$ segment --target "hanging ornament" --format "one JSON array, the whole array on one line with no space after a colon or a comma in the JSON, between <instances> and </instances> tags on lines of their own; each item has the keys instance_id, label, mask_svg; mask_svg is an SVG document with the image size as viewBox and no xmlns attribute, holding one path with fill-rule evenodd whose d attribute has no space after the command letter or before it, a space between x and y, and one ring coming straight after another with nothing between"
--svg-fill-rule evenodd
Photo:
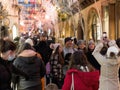
<instances>
[{"instance_id":1,"label":"hanging ornament","mask_svg":"<svg viewBox=\"0 0 120 90\"><path fill-rule=\"evenodd\" d=\"M31 5L32 4L35 4L35 0L30 0Z\"/></svg>"},{"instance_id":2,"label":"hanging ornament","mask_svg":"<svg viewBox=\"0 0 120 90\"><path fill-rule=\"evenodd\" d=\"M43 2L41 0L37 0L37 3L41 4Z\"/></svg>"},{"instance_id":3,"label":"hanging ornament","mask_svg":"<svg viewBox=\"0 0 120 90\"><path fill-rule=\"evenodd\" d=\"M24 3L27 4L28 4L28 0L24 0Z\"/></svg>"}]
</instances>

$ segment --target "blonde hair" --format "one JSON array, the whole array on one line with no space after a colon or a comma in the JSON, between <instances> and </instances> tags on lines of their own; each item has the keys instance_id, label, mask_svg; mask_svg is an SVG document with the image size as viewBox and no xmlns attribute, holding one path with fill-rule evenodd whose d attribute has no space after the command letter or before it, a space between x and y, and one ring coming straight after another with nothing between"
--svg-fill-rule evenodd
<instances>
[{"instance_id":1,"label":"blonde hair","mask_svg":"<svg viewBox=\"0 0 120 90\"><path fill-rule=\"evenodd\" d=\"M47 85L45 90L58 90L58 86L56 84L52 83L51 83Z\"/></svg>"}]
</instances>

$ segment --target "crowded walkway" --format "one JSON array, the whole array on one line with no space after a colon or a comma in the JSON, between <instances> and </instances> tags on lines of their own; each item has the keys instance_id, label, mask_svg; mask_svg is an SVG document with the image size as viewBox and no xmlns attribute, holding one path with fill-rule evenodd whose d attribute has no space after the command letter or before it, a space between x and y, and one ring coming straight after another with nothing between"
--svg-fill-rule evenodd
<instances>
[{"instance_id":1,"label":"crowded walkway","mask_svg":"<svg viewBox=\"0 0 120 90\"><path fill-rule=\"evenodd\" d=\"M47 35L44 32L43 34L35 36L30 36L26 34L22 34L18 41L12 40L11 40L5 36L1 38L0 43L0 90L120 90L119 83L119 76L120 54L120 37L116 40L111 40L107 37L102 36L100 41L96 44L91 38L87 43L86 40L78 40L74 38L70 37L66 37L63 42L64 43L58 42L57 42L53 39L49 40ZM76 40L76 44L75 42L74 40Z\"/></svg>"}]
</instances>

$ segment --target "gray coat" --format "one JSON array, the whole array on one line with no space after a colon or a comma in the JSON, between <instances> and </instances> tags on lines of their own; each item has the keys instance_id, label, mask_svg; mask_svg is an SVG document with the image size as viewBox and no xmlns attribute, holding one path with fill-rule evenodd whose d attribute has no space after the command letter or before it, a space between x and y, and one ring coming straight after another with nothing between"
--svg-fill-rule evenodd
<instances>
[{"instance_id":1,"label":"gray coat","mask_svg":"<svg viewBox=\"0 0 120 90\"><path fill-rule=\"evenodd\" d=\"M101 72L100 79L99 90L119 90L119 80L118 73L120 62L120 57L118 57L113 59L112 57L112 59L107 57L105 56L107 55L104 56L100 54L100 50L102 49L103 45L103 43L101 43L97 45L93 53L92 52L93 55L99 63L101 66Z\"/></svg>"}]
</instances>

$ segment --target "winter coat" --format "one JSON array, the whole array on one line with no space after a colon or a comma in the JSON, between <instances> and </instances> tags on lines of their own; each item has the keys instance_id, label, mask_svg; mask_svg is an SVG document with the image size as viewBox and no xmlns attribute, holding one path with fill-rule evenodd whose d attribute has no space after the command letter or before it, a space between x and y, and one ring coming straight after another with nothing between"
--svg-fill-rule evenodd
<instances>
[{"instance_id":1,"label":"winter coat","mask_svg":"<svg viewBox=\"0 0 120 90\"><path fill-rule=\"evenodd\" d=\"M99 82L99 71L87 72L83 72L79 70L75 69L70 69L69 71L68 69L66 76L64 80L64 84L63 85L62 90L71 90L70 87L71 89L72 78L72 74L73 72L74 82L74 90L98 90Z\"/></svg>"},{"instance_id":2,"label":"winter coat","mask_svg":"<svg viewBox=\"0 0 120 90\"><path fill-rule=\"evenodd\" d=\"M86 54L87 58L89 62L95 69L100 70L100 65L97 60L96 60L92 54L93 51L90 51L89 48Z\"/></svg>"},{"instance_id":3,"label":"winter coat","mask_svg":"<svg viewBox=\"0 0 120 90\"><path fill-rule=\"evenodd\" d=\"M9 65L8 61L4 60L1 58L0 59L0 90L11 90L10 84L11 82L12 68L10 64Z\"/></svg>"},{"instance_id":4,"label":"winter coat","mask_svg":"<svg viewBox=\"0 0 120 90\"><path fill-rule=\"evenodd\" d=\"M49 60L52 53L52 48L51 50L47 42L43 41L41 41L35 46L34 47L37 53L38 51L39 55L40 53L45 64L46 65Z\"/></svg>"},{"instance_id":5,"label":"winter coat","mask_svg":"<svg viewBox=\"0 0 120 90\"><path fill-rule=\"evenodd\" d=\"M0 90L12 90L10 84L11 86L12 73L24 76L25 79L28 78L27 74L21 71L14 67L12 63L6 60L3 60L0 56Z\"/></svg>"},{"instance_id":6,"label":"winter coat","mask_svg":"<svg viewBox=\"0 0 120 90\"><path fill-rule=\"evenodd\" d=\"M43 77L44 77L46 70L45 72L45 67L43 62L40 58L36 56L36 52L35 52L32 50L25 50L21 53L20 53L16 59L13 64L18 68L23 71L27 73L29 75L29 79L27 80L23 79L25 78L20 77L19 82L18 88L23 89L24 89L36 86L41 86L41 80L39 80Z\"/></svg>"},{"instance_id":7,"label":"winter coat","mask_svg":"<svg viewBox=\"0 0 120 90\"><path fill-rule=\"evenodd\" d=\"M61 63L63 61L60 59L59 60L59 56L57 53L54 57L53 53L50 60L50 66L51 64L50 69L51 67L51 73L50 71L52 79L52 83L58 84L57 85L60 90L61 89L63 84L64 79L63 68ZM60 61L61 60L61 62Z\"/></svg>"},{"instance_id":8,"label":"winter coat","mask_svg":"<svg viewBox=\"0 0 120 90\"><path fill-rule=\"evenodd\" d=\"M93 54L93 55L99 63L101 65L101 69L100 73L101 71L100 79L99 90L119 90L119 82L118 73L120 62L120 57L118 57L115 59L106 57L106 55L104 56L100 54L100 50L102 49L103 45L103 43L99 43L101 44L98 44L92 54Z\"/></svg>"}]
</instances>

